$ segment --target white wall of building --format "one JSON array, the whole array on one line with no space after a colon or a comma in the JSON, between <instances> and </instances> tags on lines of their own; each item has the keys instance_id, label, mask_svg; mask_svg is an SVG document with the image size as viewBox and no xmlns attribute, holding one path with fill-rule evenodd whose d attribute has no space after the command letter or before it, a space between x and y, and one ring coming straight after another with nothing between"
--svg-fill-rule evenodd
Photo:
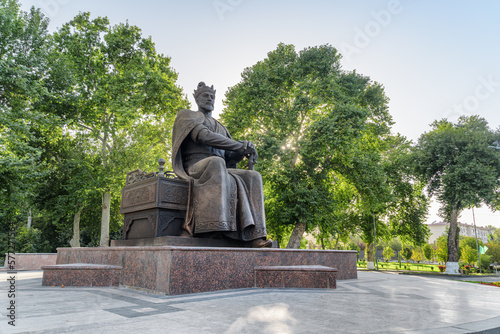
<instances>
[{"instance_id":1,"label":"white wall of building","mask_svg":"<svg viewBox=\"0 0 500 334\"><path fill-rule=\"evenodd\" d=\"M427 225L431 231L431 235L429 238L429 243L433 243L437 238L446 233L447 228L449 227L449 223L441 222L435 222ZM460 236L475 237L474 225L461 223L459 221L460 232ZM477 226L477 237L485 243L489 242L488 241L488 235L493 232L493 229L488 229L484 227Z\"/></svg>"}]
</instances>

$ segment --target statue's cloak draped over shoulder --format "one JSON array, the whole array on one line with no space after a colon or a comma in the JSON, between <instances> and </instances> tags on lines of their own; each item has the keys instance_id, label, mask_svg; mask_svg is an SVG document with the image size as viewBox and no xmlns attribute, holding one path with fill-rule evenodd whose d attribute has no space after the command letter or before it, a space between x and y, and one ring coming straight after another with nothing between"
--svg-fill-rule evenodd
<instances>
[{"instance_id":1,"label":"statue's cloak draped over shoulder","mask_svg":"<svg viewBox=\"0 0 500 334\"><path fill-rule=\"evenodd\" d=\"M178 177L183 179L188 180L192 179L186 173L183 167L181 152L180 148L185 138L188 136L192 129L198 125L203 123L205 118L202 112L183 109L179 111L176 117L173 129L172 136L173 140L172 147L172 163L174 171Z\"/></svg>"},{"instance_id":2,"label":"statue's cloak draped over shoulder","mask_svg":"<svg viewBox=\"0 0 500 334\"><path fill-rule=\"evenodd\" d=\"M182 110L177 114L172 133L172 163L174 171L178 177L189 182L189 195L185 222L183 227L190 235L211 232L223 232L226 236L236 239L247 241L266 237L264 207L262 189L262 178L258 172L240 169L226 168L226 153L224 149L210 147L210 143L202 144L196 142L196 135L190 134L195 129L204 128L209 131L225 138L231 139L228 131L222 124L198 111ZM207 152L203 157L198 159L201 154L191 154L193 149L196 153Z\"/></svg>"}]
</instances>

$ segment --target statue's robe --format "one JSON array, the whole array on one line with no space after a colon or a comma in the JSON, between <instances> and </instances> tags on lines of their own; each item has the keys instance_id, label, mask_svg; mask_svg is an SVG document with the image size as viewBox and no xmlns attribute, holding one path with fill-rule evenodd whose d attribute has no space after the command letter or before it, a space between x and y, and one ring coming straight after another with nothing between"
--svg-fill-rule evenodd
<instances>
[{"instance_id":1,"label":"statue's robe","mask_svg":"<svg viewBox=\"0 0 500 334\"><path fill-rule=\"evenodd\" d=\"M177 115L173 128L172 157L172 163L174 171L179 178L189 181L190 187L187 212L183 227L191 235L218 231L231 238L246 241L266 237L265 218L261 175L255 171L236 169L236 162L241 156L235 151L241 144L234 142L226 128L215 119L198 111L181 110Z\"/></svg>"}]
</instances>

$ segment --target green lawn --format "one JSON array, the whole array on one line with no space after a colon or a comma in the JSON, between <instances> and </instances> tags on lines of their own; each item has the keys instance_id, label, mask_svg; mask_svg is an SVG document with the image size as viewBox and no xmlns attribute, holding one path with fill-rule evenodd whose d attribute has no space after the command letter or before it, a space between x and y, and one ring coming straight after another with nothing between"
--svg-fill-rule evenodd
<instances>
[{"instance_id":1,"label":"green lawn","mask_svg":"<svg viewBox=\"0 0 500 334\"><path fill-rule=\"evenodd\" d=\"M422 264L418 265L414 263L401 262L401 266L400 268L399 263L395 262L386 262L378 261L378 270L386 270L409 271L414 271L440 273L439 269L437 264ZM491 275L491 271L483 271L482 275L478 272L468 272L467 275L474 276ZM357 261L357 268L366 268L366 262L362 261Z\"/></svg>"},{"instance_id":2,"label":"green lawn","mask_svg":"<svg viewBox=\"0 0 500 334\"><path fill-rule=\"evenodd\" d=\"M440 272L437 264L419 264L401 262L401 266L400 268L399 263L395 262L378 262L378 266L379 270L404 270L421 271ZM358 261L357 264L358 268L366 268L366 262Z\"/></svg>"}]
</instances>

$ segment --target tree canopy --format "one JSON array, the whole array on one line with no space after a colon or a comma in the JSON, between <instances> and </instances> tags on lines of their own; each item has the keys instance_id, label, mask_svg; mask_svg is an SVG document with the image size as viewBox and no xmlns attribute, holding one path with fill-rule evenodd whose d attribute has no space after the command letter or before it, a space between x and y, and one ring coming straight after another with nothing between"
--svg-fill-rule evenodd
<instances>
[{"instance_id":1,"label":"tree canopy","mask_svg":"<svg viewBox=\"0 0 500 334\"><path fill-rule=\"evenodd\" d=\"M93 183L89 178L85 188L92 188L102 194L101 246L108 245L111 196L119 196L126 172L139 167L152 168L160 157L167 158L173 119L177 110L189 105L176 83L177 75L169 66L170 58L157 53L151 38L143 38L138 27L123 23L111 26L106 17L90 18L90 13L80 13L72 20L61 27L53 36L54 47L50 55L51 65L47 82L49 95L36 106L46 112L51 112L61 119L67 129L65 136L77 144L74 149L87 153L79 158L96 163L92 171ZM74 210L77 214L82 207L75 206Z\"/></svg>"},{"instance_id":2,"label":"tree canopy","mask_svg":"<svg viewBox=\"0 0 500 334\"><path fill-rule=\"evenodd\" d=\"M236 138L251 139L259 148L259 171L263 176L265 183L267 221L271 231L279 240L283 230L294 228L287 247L297 248L305 230L311 231L316 228L320 238L335 235L347 236L361 226L366 238L370 239L373 223L372 217L376 215L382 232L385 226L381 218L389 213L389 208L402 214L403 197L411 196L395 183L402 184L403 177L397 180L400 169L394 167L388 156L396 152L408 151L408 144L403 138L389 134L392 120L387 107L388 100L381 85L353 71L346 71L341 68L339 60L341 56L334 47L327 45L312 47L296 52L293 45L279 44L266 58L243 71L241 82L228 90L222 120ZM399 207L389 204L396 196L401 199ZM394 226L406 219L393 219ZM422 214L413 214L421 220ZM414 199L410 206L419 200ZM388 178L395 182L388 183Z\"/></svg>"},{"instance_id":3,"label":"tree canopy","mask_svg":"<svg viewBox=\"0 0 500 334\"><path fill-rule=\"evenodd\" d=\"M43 124L51 121L51 117L34 109L33 105L45 95L46 90L43 79L48 67L47 53L49 48L47 27L48 21L39 10L32 8L29 13L21 12L19 2L12 0L0 0L0 160L0 222L17 223L22 216L26 217L33 188L33 179L39 176L44 171L40 168L36 168L40 161L41 150L32 144L35 139L32 126L34 123ZM3 233L8 224L0 224Z\"/></svg>"},{"instance_id":4,"label":"tree canopy","mask_svg":"<svg viewBox=\"0 0 500 334\"><path fill-rule=\"evenodd\" d=\"M159 157L168 160L173 119L178 110L190 106L185 96L176 84L177 74L170 66L170 58L158 53L151 38L142 37L140 29L127 23L111 25L106 17L91 18L90 13L81 13L52 34L47 31L48 20L35 7L28 13L22 12L16 0L2 0L0 8L0 142L0 199L2 208L0 220L7 221L26 219L28 208L34 208L34 224L42 227L42 236L58 243L62 237L67 243L69 221L79 221L81 213L85 223L102 220L101 245L107 244L110 216L113 231L119 231L121 219L117 205L126 172L139 168L146 170L156 170ZM96 217L95 210L102 211L101 218ZM96 233L92 231L91 244Z\"/></svg>"},{"instance_id":5,"label":"tree canopy","mask_svg":"<svg viewBox=\"0 0 500 334\"><path fill-rule=\"evenodd\" d=\"M456 124L443 120L433 122L431 131L423 134L419 139L414 152L415 171L426 184L429 195L435 196L441 204L441 215L451 222L448 237L448 262L459 262L459 231L457 220L461 211L466 208L476 207L484 203L494 208L498 200L500 181L500 161L498 153L488 147L494 141L495 133L489 129L486 120L476 116L461 117Z\"/></svg>"}]
</instances>

